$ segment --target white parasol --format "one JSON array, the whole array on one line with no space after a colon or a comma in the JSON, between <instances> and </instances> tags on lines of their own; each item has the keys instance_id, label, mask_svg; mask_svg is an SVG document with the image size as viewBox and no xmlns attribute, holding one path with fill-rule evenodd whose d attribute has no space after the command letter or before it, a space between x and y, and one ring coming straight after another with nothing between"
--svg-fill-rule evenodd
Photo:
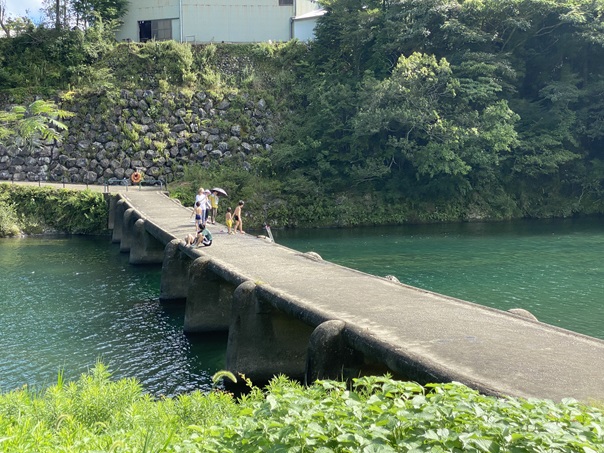
<instances>
[{"instance_id":1,"label":"white parasol","mask_svg":"<svg viewBox=\"0 0 604 453\"><path fill-rule=\"evenodd\" d=\"M210 192L216 192L219 196L223 196L227 197L228 195L226 191L224 189L220 188L214 188L210 190L212 191Z\"/></svg>"}]
</instances>

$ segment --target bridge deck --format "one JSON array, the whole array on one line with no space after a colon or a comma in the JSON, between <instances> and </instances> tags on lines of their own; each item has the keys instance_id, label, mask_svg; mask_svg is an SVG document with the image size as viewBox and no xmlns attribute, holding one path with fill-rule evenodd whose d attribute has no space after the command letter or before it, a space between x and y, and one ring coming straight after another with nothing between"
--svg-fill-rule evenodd
<instances>
[{"instance_id":1,"label":"bridge deck","mask_svg":"<svg viewBox=\"0 0 604 453\"><path fill-rule=\"evenodd\" d=\"M344 321L352 329L374 339L376 344L407 361L414 361L436 371L435 375L458 381L488 393L527 397L550 398L556 400L571 397L584 401L596 400L604 401L604 341L519 317L515 315L393 282L323 261L315 261L294 250L248 235L229 235L218 232L225 227L209 226L215 238L212 247L196 249L204 254L229 265L233 270L255 282L263 282L296 300L310 315L318 319L335 319ZM189 219L190 211L159 192L149 191L131 191L122 194L144 217L180 240L195 229Z\"/></svg>"}]
</instances>

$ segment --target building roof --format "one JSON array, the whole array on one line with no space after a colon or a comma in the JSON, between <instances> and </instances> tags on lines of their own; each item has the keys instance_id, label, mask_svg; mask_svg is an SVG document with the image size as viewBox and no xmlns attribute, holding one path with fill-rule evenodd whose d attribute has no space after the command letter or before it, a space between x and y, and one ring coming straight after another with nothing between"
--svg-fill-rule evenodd
<instances>
[{"instance_id":1,"label":"building roof","mask_svg":"<svg viewBox=\"0 0 604 453\"><path fill-rule=\"evenodd\" d=\"M317 18L323 15L327 12L325 9L317 9L295 17L294 16L293 20L303 20Z\"/></svg>"}]
</instances>

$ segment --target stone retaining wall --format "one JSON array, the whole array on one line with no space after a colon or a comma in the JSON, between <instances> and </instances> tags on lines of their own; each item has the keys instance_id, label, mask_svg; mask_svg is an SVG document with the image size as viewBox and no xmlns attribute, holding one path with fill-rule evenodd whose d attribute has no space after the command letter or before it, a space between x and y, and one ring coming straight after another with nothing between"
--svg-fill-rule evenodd
<instances>
[{"instance_id":1,"label":"stone retaining wall","mask_svg":"<svg viewBox=\"0 0 604 453\"><path fill-rule=\"evenodd\" d=\"M221 162L227 159L239 158L243 166L249 167L249 158L255 154L271 151L274 117L263 99L255 100L246 95L231 95L219 100L204 92L157 93L149 90L121 91L117 100L104 95L95 95L72 102L63 102L61 108L74 112L76 116L65 121L69 128L62 143L49 142L34 146L17 141L8 147L0 145L0 180L31 181L59 181L76 183L101 184L111 178L128 178L137 169L147 176L169 182L183 175L185 165L197 163L207 166L213 161Z\"/></svg>"}]
</instances>

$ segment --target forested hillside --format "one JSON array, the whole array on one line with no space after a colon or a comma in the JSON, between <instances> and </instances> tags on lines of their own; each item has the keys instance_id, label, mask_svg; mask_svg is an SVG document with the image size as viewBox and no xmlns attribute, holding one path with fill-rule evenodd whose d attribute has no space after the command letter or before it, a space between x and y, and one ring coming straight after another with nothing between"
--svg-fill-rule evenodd
<instances>
[{"instance_id":1,"label":"forested hillside","mask_svg":"<svg viewBox=\"0 0 604 453\"><path fill-rule=\"evenodd\" d=\"M223 99L243 105L249 98L267 102L274 138L245 159L234 152L232 157L186 165L180 182L172 182L174 191L187 199L199 184L222 184L237 198L245 198L255 223L269 222L275 225L337 225L565 216L604 213L604 0L497 0L475 1L414 0L395 1L323 0L328 13L321 18L313 43L194 46L173 43L119 44L110 41L112 23L96 22L84 32L34 28L0 42L0 88L5 104L27 102L35 94L82 102L89 96L106 99L106 109L118 102L120 90L150 89L165 93L203 91L217 102ZM240 117L216 118L207 127L225 128L237 123L250 135L253 127L242 108Z\"/></svg>"}]
</instances>

